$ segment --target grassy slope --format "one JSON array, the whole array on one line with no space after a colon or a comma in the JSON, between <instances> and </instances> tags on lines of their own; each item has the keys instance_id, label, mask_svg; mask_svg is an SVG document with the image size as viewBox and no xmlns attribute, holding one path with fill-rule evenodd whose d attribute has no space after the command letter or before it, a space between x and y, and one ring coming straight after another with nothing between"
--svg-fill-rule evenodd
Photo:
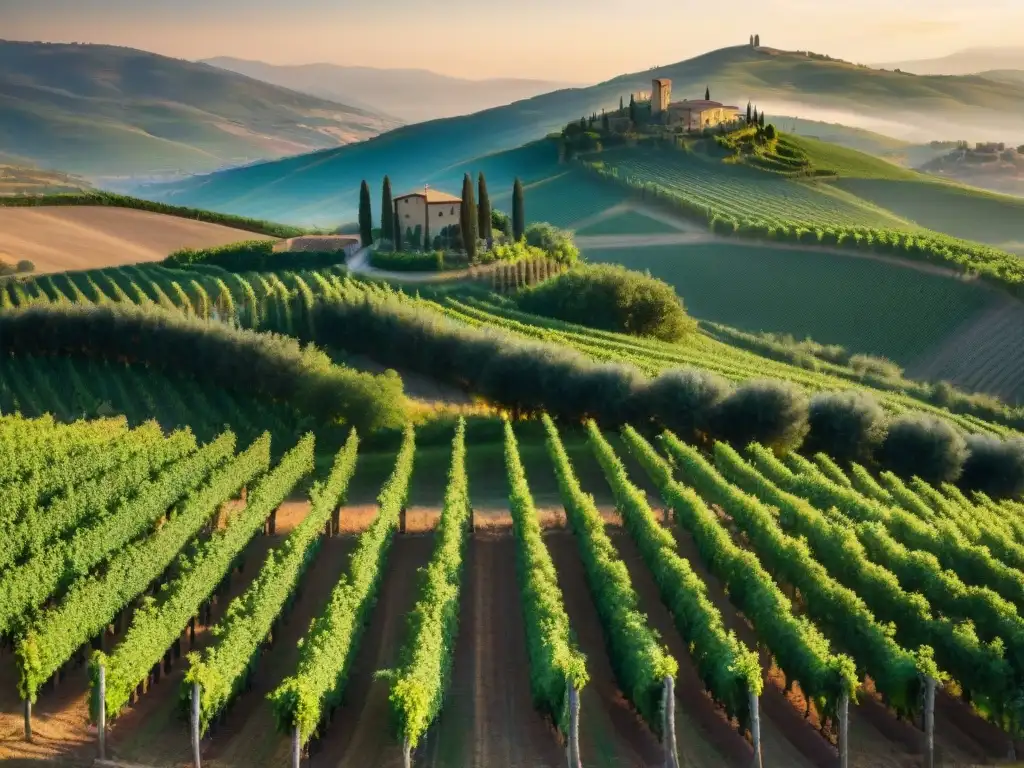
<instances>
[{"instance_id":1,"label":"grassy slope","mask_svg":"<svg viewBox=\"0 0 1024 768\"><path fill-rule=\"evenodd\" d=\"M925 227L958 237L996 245L1024 242L1024 199L984 192L974 188L937 184L926 181L897 181L855 178L837 180L838 187L890 210Z\"/></svg>"},{"instance_id":2,"label":"grassy slope","mask_svg":"<svg viewBox=\"0 0 1024 768\"><path fill-rule=\"evenodd\" d=\"M229 164L308 151L368 137L394 126L394 122L363 111L281 88L214 68L125 48L101 46L0 42L0 143L7 152L77 173L108 176L169 171L205 172Z\"/></svg>"},{"instance_id":3,"label":"grassy slope","mask_svg":"<svg viewBox=\"0 0 1024 768\"><path fill-rule=\"evenodd\" d=\"M838 343L852 350L887 356L902 364L909 364L989 305L991 293L975 285L872 260L762 247L756 244L724 243L596 250L584 254L589 260L622 264L634 270L647 270L675 287L692 315L749 331L776 331L825 343Z\"/></svg>"},{"instance_id":4,"label":"grassy slope","mask_svg":"<svg viewBox=\"0 0 1024 768\"><path fill-rule=\"evenodd\" d=\"M363 179L379 179L389 173L396 188L410 188L441 177L454 166L531 141L586 113L617 107L620 98L638 89L649 89L652 76L672 77L677 99L703 91L706 83L712 83L714 97L740 102L761 96L804 98L824 105L853 106L866 114L884 115L896 108L916 108L927 113L945 109L979 118L991 112L993 119L1006 115L1006 104L1024 104L1024 87L975 78L920 78L866 69L843 63L814 60L795 54L777 54L744 46L718 50L678 64L616 78L588 88L563 90L470 115L407 126L360 144L246 168L236 169L146 191L148 195L178 195L187 204L261 217L278 218L303 223L336 223L354 218L358 186Z\"/></svg>"}]
</instances>

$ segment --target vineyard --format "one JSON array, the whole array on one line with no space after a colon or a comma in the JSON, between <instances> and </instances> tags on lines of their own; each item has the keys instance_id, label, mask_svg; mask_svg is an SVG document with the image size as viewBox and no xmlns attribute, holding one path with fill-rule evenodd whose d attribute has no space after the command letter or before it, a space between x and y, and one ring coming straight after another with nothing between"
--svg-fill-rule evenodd
<instances>
[{"instance_id":1,"label":"vineyard","mask_svg":"<svg viewBox=\"0 0 1024 768\"><path fill-rule=\"evenodd\" d=\"M2 655L4 758L55 756L86 762L96 753L150 765L287 765L295 759L362 765L481 765L512 758L533 765L570 765L748 765L756 753L767 766L900 765L931 752L937 765L1002 758L1020 733L1024 588L1024 512L1019 506L837 465L825 458L780 460L757 444L738 452L720 443L705 453L667 433L653 439L627 426L619 432L557 425L551 418L469 431L464 423L423 444L408 427L394 449L364 448L353 431L327 462L316 462L312 434L271 455L269 435L243 445L228 431L207 442L116 419L62 423L6 416L0 422L4 485L24 501L3 510L7 547L0 583L7 648Z\"/></svg>"},{"instance_id":2,"label":"vineyard","mask_svg":"<svg viewBox=\"0 0 1024 768\"><path fill-rule=\"evenodd\" d=\"M40 277L1 286L0 301L9 307L71 308L131 306L164 310L203 320L222 319L240 327L312 338L320 334L313 326L316 309L326 302L356 307L366 301L401 304L425 319L442 319L469 328L487 328L575 350L597 361L630 363L649 376L674 367L692 366L738 382L767 377L791 382L811 392L854 388L872 393L891 414L920 410L950 420L966 431L1005 434L1008 426L1019 428L1024 421L1017 409L965 403L949 409L931 404L929 384L875 377L824 360L805 368L769 359L701 332L680 343L659 342L588 329L518 312L471 294L408 295L389 287L347 278L342 267L306 272L231 273L222 270L172 269L155 264ZM313 415L299 401L276 398L256 404L251 388L227 387L227 393L198 385L195 378L149 366L143 376L136 364L119 359L84 358L44 348L50 341L40 337L30 353L9 347L15 336L3 342L14 363L0 371L0 400L27 415L58 413L64 418L125 413L136 423L155 417L166 427L190 425L189 410L195 410L196 428L209 432L238 418L247 439L267 430L289 441L311 427ZM370 356L379 363L412 371L409 362L391 358L370 339L352 339L341 349ZM339 447L345 436L334 434L330 445ZM528 282L528 276L515 274L512 281ZM949 319L933 318L940 329ZM963 318L974 308L967 302Z\"/></svg>"},{"instance_id":3,"label":"vineyard","mask_svg":"<svg viewBox=\"0 0 1024 768\"><path fill-rule=\"evenodd\" d=\"M349 275L343 265L241 272L207 264L145 264L22 278L0 283L0 728L0 761L52 759L83 766L97 757L144 766L470 766L871 768L995 763L1024 745L1024 505L890 465L883 442L852 459L809 449L822 435L808 414L816 396L855 391L874 403L887 431L911 416L981 446L1010 446L1024 424L1021 409L824 357L789 362L765 339L711 323L674 343L602 331L523 312L502 292L549 277L550 263L509 263L477 284L403 289ZM823 304L807 302L807 311L834 319L814 336L844 333L836 296L860 279L872 316L909 334L889 334L893 358L909 355L909 336L939 339L977 314L975 286L926 274L892 285L875 260L852 259ZM721 417L769 379L781 382L808 420L793 444L768 427L742 440ZM390 366L458 393L473 407L411 404ZM689 402L688 380L718 391L713 420ZM780 306L742 307L748 313L795 312L797 288L778 283ZM766 248L738 270L756 281L776 252ZM706 285L689 279L690 289L722 305L711 266ZM616 203L576 197L579 220ZM584 183L575 170L536 186ZM930 310L906 311L911 289Z\"/></svg>"},{"instance_id":4,"label":"vineyard","mask_svg":"<svg viewBox=\"0 0 1024 768\"><path fill-rule=\"evenodd\" d=\"M787 221L798 221L809 226L858 226L875 227L898 226L905 223L891 214L850 197L831 195L818 188L740 165L732 165L679 152L656 151L639 148L607 150L598 156L604 167L626 181L634 179L639 183L650 183L679 194L696 204L733 218Z\"/></svg>"}]
</instances>

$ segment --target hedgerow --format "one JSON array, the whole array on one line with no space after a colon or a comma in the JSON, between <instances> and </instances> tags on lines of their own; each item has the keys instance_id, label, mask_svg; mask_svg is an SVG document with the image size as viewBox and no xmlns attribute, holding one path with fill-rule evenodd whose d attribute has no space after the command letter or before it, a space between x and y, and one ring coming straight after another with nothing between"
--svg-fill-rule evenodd
<instances>
[{"instance_id":1,"label":"hedgerow","mask_svg":"<svg viewBox=\"0 0 1024 768\"><path fill-rule=\"evenodd\" d=\"M131 363L168 373L183 374L247 396L300 405L304 411L322 420L343 420L364 431L402 423L404 416L401 380L393 372L375 376L334 365L324 353L288 337L242 330L156 309L115 305L93 306L44 305L0 313L0 354L55 355Z\"/></svg>"}]
</instances>

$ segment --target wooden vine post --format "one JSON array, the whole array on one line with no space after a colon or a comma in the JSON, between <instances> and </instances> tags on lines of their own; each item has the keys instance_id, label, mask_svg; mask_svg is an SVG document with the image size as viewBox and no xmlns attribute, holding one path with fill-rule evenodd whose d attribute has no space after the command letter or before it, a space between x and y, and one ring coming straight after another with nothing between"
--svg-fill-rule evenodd
<instances>
[{"instance_id":1,"label":"wooden vine post","mask_svg":"<svg viewBox=\"0 0 1024 768\"><path fill-rule=\"evenodd\" d=\"M26 742L32 743L32 736L31 713L32 706L31 699L26 697L24 701L24 733Z\"/></svg>"},{"instance_id":2,"label":"wooden vine post","mask_svg":"<svg viewBox=\"0 0 1024 768\"><path fill-rule=\"evenodd\" d=\"M191 721L190 725L194 768L201 768L200 737L200 717L201 689L198 681L194 681L191 694Z\"/></svg>"},{"instance_id":3,"label":"wooden vine post","mask_svg":"<svg viewBox=\"0 0 1024 768\"><path fill-rule=\"evenodd\" d=\"M750 727L754 756L752 764L752 768L762 768L763 762L761 750L761 736L759 710L759 698L752 689L749 693Z\"/></svg>"},{"instance_id":4,"label":"wooden vine post","mask_svg":"<svg viewBox=\"0 0 1024 768\"><path fill-rule=\"evenodd\" d=\"M925 724L925 764L926 768L934 768L935 764L934 757L934 715L936 680L930 676L926 676L925 681L925 710L924 714Z\"/></svg>"},{"instance_id":5,"label":"wooden vine post","mask_svg":"<svg viewBox=\"0 0 1024 768\"><path fill-rule=\"evenodd\" d=\"M677 751L675 723L674 679L666 675L663 681L663 691L662 704L663 724L662 728L665 759L664 764L665 768L679 768L679 761Z\"/></svg>"},{"instance_id":6,"label":"wooden vine post","mask_svg":"<svg viewBox=\"0 0 1024 768\"><path fill-rule=\"evenodd\" d=\"M400 534L406 534L407 526L407 511L405 505L403 505L400 510L399 517L399 530Z\"/></svg>"},{"instance_id":7,"label":"wooden vine post","mask_svg":"<svg viewBox=\"0 0 1024 768\"><path fill-rule=\"evenodd\" d=\"M839 751L839 768L848 768L848 725L849 693L844 690L841 696L839 703L838 717L839 721L838 747Z\"/></svg>"},{"instance_id":8,"label":"wooden vine post","mask_svg":"<svg viewBox=\"0 0 1024 768\"><path fill-rule=\"evenodd\" d=\"M297 723L293 728L292 751L292 768L300 768L302 750L301 731L300 727Z\"/></svg>"},{"instance_id":9,"label":"wooden vine post","mask_svg":"<svg viewBox=\"0 0 1024 768\"><path fill-rule=\"evenodd\" d=\"M567 748L567 759L569 768L582 768L579 745L579 693L573 684L567 681L567 694L569 713L569 730Z\"/></svg>"},{"instance_id":10,"label":"wooden vine post","mask_svg":"<svg viewBox=\"0 0 1024 768\"><path fill-rule=\"evenodd\" d=\"M101 661L98 665L97 718L98 756L100 760L106 760L105 725L106 727L105 704L106 685L105 674L105 665Z\"/></svg>"}]
</instances>

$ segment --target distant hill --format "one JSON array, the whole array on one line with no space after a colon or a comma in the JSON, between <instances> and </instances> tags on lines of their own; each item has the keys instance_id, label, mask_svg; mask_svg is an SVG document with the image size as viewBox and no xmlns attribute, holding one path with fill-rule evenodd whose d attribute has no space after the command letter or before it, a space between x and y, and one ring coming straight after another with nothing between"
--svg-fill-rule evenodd
<instances>
[{"instance_id":1,"label":"distant hill","mask_svg":"<svg viewBox=\"0 0 1024 768\"><path fill-rule=\"evenodd\" d=\"M896 69L923 75L962 75L979 73L992 70L1024 70L1024 47L983 47L963 50L944 57L929 59L889 63L874 65L881 68Z\"/></svg>"},{"instance_id":2,"label":"distant hill","mask_svg":"<svg viewBox=\"0 0 1024 768\"><path fill-rule=\"evenodd\" d=\"M1002 82L1015 83L1024 83L1024 69L1012 69L1010 70L996 70L984 71L978 74L985 78Z\"/></svg>"},{"instance_id":3,"label":"distant hill","mask_svg":"<svg viewBox=\"0 0 1024 768\"><path fill-rule=\"evenodd\" d=\"M140 190L140 194L189 205L298 223L329 224L352 220L360 181L390 174L395 187L402 190L438 179L447 169L479 157L521 145L563 127L568 120L605 108L613 109L634 90L649 89L652 76L671 77L675 99L701 94L710 86L713 98L744 105L749 98L763 105L773 101L802 104L804 109L842 110L891 120L896 115L934 125L940 119L944 133L981 121L993 127L1003 122L1016 128L1024 122L1024 86L976 78L923 77L875 70L821 57L741 46L714 51L678 64L619 77L591 87L557 91L471 115L405 126L363 143Z\"/></svg>"},{"instance_id":4,"label":"distant hill","mask_svg":"<svg viewBox=\"0 0 1024 768\"><path fill-rule=\"evenodd\" d=\"M473 80L452 77L421 69L392 69L335 65L323 63L289 66L273 65L262 62L225 57L202 60L208 64L287 88L396 117L406 122L417 122L439 118L469 114L575 85L550 81L526 79L496 79Z\"/></svg>"},{"instance_id":5,"label":"distant hill","mask_svg":"<svg viewBox=\"0 0 1024 768\"><path fill-rule=\"evenodd\" d=\"M296 154L362 140L395 126L397 121L367 111L302 94L213 67L126 48L92 45L0 42L0 146L6 154L22 157L41 165L92 176L141 175L206 172L230 165Z\"/></svg>"},{"instance_id":6,"label":"distant hill","mask_svg":"<svg viewBox=\"0 0 1024 768\"><path fill-rule=\"evenodd\" d=\"M0 154L0 197L28 195L47 195L83 192L91 189L92 185L84 179L60 172L4 163Z\"/></svg>"}]
</instances>

